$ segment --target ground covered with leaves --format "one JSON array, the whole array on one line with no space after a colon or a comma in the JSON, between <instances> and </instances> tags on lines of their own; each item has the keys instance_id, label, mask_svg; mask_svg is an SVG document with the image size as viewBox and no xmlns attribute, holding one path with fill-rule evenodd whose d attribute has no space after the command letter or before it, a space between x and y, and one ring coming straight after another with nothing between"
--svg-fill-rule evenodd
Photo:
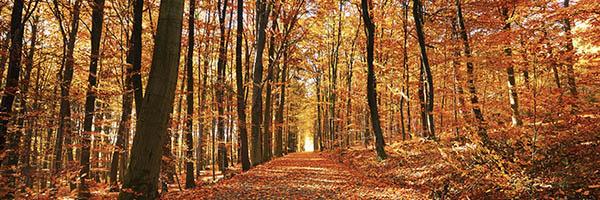
<instances>
[{"instance_id":1,"label":"ground covered with leaves","mask_svg":"<svg viewBox=\"0 0 600 200\"><path fill-rule=\"evenodd\" d=\"M443 134L438 141L418 139L404 141L396 139L385 148L389 156L385 161L376 160L374 150L363 147L356 147L345 150L340 150L326 154L329 159L336 160L363 173L368 177L386 181L408 190L412 190L433 199L512 199L516 198L533 199L598 199L600 195L600 118L596 115L581 115L549 123L540 123L518 128L499 129L491 131L495 150L491 150L476 142L466 142L477 140L466 137L457 140L454 134ZM527 131L535 128L535 132Z\"/></svg>"},{"instance_id":2,"label":"ground covered with leaves","mask_svg":"<svg viewBox=\"0 0 600 200\"><path fill-rule=\"evenodd\" d=\"M294 153L281 158L275 159L263 165L258 166L245 173L240 174L211 185L204 186L194 190L186 190L182 192L172 192L165 195L164 199L407 199L424 198L426 197L412 189L406 189L387 181L364 175L363 173L343 164L325 157L320 153Z\"/></svg>"}]
</instances>

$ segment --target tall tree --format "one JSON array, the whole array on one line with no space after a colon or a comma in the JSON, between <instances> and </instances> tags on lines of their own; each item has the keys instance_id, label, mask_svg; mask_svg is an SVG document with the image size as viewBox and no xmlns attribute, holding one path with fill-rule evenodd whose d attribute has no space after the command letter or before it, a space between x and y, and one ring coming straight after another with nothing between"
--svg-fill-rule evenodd
<instances>
[{"instance_id":1,"label":"tall tree","mask_svg":"<svg viewBox=\"0 0 600 200\"><path fill-rule=\"evenodd\" d=\"M577 89L575 78L575 74L573 66L574 64L574 57L575 55L571 30L571 21L570 17L565 17L563 20L563 31L565 32L565 36L567 40L565 47L567 56L566 60L567 76L567 82L568 88L570 92L574 99L577 99L578 94ZM571 0L563 0L563 8L568 8ZM577 107L576 104L573 104L573 108L575 111Z\"/></svg>"},{"instance_id":2,"label":"tall tree","mask_svg":"<svg viewBox=\"0 0 600 200\"><path fill-rule=\"evenodd\" d=\"M523 122L522 122L519 111L518 95L516 91L516 85L514 67L511 61L506 68L508 80L509 101L512 113L512 126L521 126ZM505 23L503 27L503 31L510 31L511 27L509 12L508 7L502 7L501 12ZM512 55L512 49L508 46L504 48L504 53L509 59Z\"/></svg>"},{"instance_id":3,"label":"tall tree","mask_svg":"<svg viewBox=\"0 0 600 200\"><path fill-rule=\"evenodd\" d=\"M464 22L461 5L461 0L455 0L457 22L459 31L459 35L462 40L463 46L463 52L467 59L467 64L466 62L467 69L467 85L470 95L470 99L472 106L472 111L474 116L477 121L477 132L480 138L485 145L489 145L490 143L487 133L487 129L484 123L484 118L480 107L475 84L475 80L474 68L473 63L469 60L471 57L471 51L469 43L468 35L465 27Z\"/></svg>"},{"instance_id":4,"label":"tall tree","mask_svg":"<svg viewBox=\"0 0 600 200\"><path fill-rule=\"evenodd\" d=\"M130 162L123 185L123 189L119 195L119 199L153 199L157 198L157 188L160 169L161 158L163 154L162 144L166 138L170 112L172 111L177 79L179 58L180 58L181 35L183 16L183 0L174 0L172 1L161 1L157 29L154 46L151 69L146 90L145 95L139 115L131 153L131 158Z\"/></svg>"},{"instance_id":5,"label":"tall tree","mask_svg":"<svg viewBox=\"0 0 600 200\"><path fill-rule=\"evenodd\" d=\"M426 49L425 36L423 28L424 21L423 18L423 10L420 0L413 0L413 17L415 22L415 26L417 34L417 38L419 43L419 48L421 56L421 61L420 66L422 67L420 76L424 81L425 84L422 89L424 91L422 95L427 94L425 98L425 102L421 104L422 108L421 109L424 116L426 115L426 120L423 120L422 126L426 126L428 128L423 128L425 131L424 136L434 138L435 136L435 129L433 115L433 107L434 97L433 84L433 80L429 63Z\"/></svg>"},{"instance_id":6,"label":"tall tree","mask_svg":"<svg viewBox=\"0 0 600 200\"><path fill-rule=\"evenodd\" d=\"M244 95L246 88L243 78L242 53L242 45L243 23L243 0L237 0L237 19L236 42L236 55L235 59L236 65L236 81L237 91L236 95L237 99L237 111L239 132L240 148L240 153L242 165L242 170L246 171L250 169L250 164L248 154L248 140L247 136L246 115L246 104Z\"/></svg>"},{"instance_id":7,"label":"tall tree","mask_svg":"<svg viewBox=\"0 0 600 200\"><path fill-rule=\"evenodd\" d=\"M375 25L372 21L369 12L371 7L366 0L361 0L362 17L364 21L366 32L367 39L367 43L366 47L368 72L367 77L367 96L368 104L370 111L370 116L371 122L374 132L376 139L376 149L377 155L380 160L386 159L387 156L384 149L385 144L379 118L377 101L376 80L373 63L374 57L373 50L374 52L374 37Z\"/></svg>"},{"instance_id":8,"label":"tall tree","mask_svg":"<svg viewBox=\"0 0 600 200\"><path fill-rule=\"evenodd\" d=\"M30 46L27 55L26 55L24 76L21 82L21 91L20 110L17 127L19 128L17 135L22 135L22 130L25 130L25 134L23 139L22 150L20 161L24 166L22 170L23 174L25 177L25 183L27 187L31 187L33 183L33 169L32 164L30 161L33 156L31 151L32 147L32 140L35 140L33 133L33 129L32 125L36 119L29 117L29 109L27 102L30 96L29 93L29 89L31 81L31 75L34 65L34 61L37 39L39 16L35 15L31 21L31 29ZM25 121L26 117L29 121L29 125L25 126ZM39 74L39 67L38 69L38 76ZM38 153L34 151L33 154Z\"/></svg>"},{"instance_id":9,"label":"tall tree","mask_svg":"<svg viewBox=\"0 0 600 200\"><path fill-rule=\"evenodd\" d=\"M263 162L271 159L272 155L272 135L273 133L271 129L272 121L272 112L273 104L271 100L272 98L272 85L274 78L274 68L277 64L276 53L276 46L275 48L277 42L275 37L278 33L278 27L277 20L278 22L279 13L281 8L280 3L276 2L273 6L275 7L272 16L271 33L269 41L268 58L267 74L265 82L265 104L263 126Z\"/></svg>"},{"instance_id":10,"label":"tall tree","mask_svg":"<svg viewBox=\"0 0 600 200\"><path fill-rule=\"evenodd\" d=\"M2 196L2 198L11 199L15 197L15 191L17 187L15 183L15 172L18 162L18 146L20 138L20 134L12 134L11 138L6 138L8 134L8 124L11 117L15 96L19 90L19 76L21 69L21 63L24 26L22 19L23 19L23 10L24 4L23 0L15 0L12 11L9 34L10 37L9 62L7 78L7 83L4 89L4 94L2 97L0 105L0 151L4 152L8 152L8 158L3 158L3 162L2 165L8 169L3 172L3 176L9 177L9 185L10 191Z\"/></svg>"},{"instance_id":11,"label":"tall tree","mask_svg":"<svg viewBox=\"0 0 600 200\"><path fill-rule=\"evenodd\" d=\"M262 155L261 139L262 99L263 60L262 59L265 46L265 30L268 22L268 18L270 11L270 7L265 0L256 0L256 16L257 30L256 49L254 63L253 83L252 106L251 112L252 134L252 144L251 159L252 165L256 165L262 163L263 160Z\"/></svg>"},{"instance_id":12,"label":"tall tree","mask_svg":"<svg viewBox=\"0 0 600 200\"><path fill-rule=\"evenodd\" d=\"M225 25L226 21L227 7L228 0L218 0L217 6L218 6L220 38L219 43L219 51L217 65L216 99L218 116L217 117L217 134L218 144L217 161L219 165L219 170L224 171L227 167L227 151L225 143L225 119L224 110L225 104L224 100L225 84L225 77L227 57L226 38Z\"/></svg>"},{"instance_id":13,"label":"tall tree","mask_svg":"<svg viewBox=\"0 0 600 200\"><path fill-rule=\"evenodd\" d=\"M92 19L91 42L91 47L90 66L88 74L88 86L86 94L85 109L84 126L83 124L84 132L82 135L82 149L80 161L81 167L79 177L80 175L80 181L78 197L82 199L90 198L91 195L87 183L86 183L90 173L90 151L92 130L92 126L94 118L94 114L97 86L97 71L100 54L100 45L102 32L104 8L105 0L94 0L92 6Z\"/></svg>"},{"instance_id":14,"label":"tall tree","mask_svg":"<svg viewBox=\"0 0 600 200\"><path fill-rule=\"evenodd\" d=\"M194 153L193 132L193 121L194 101L193 97L194 93L193 86L194 82L193 77L193 58L194 50L195 8L196 0L190 0L189 6L188 23L188 42L186 67L187 79L187 84L186 82L187 90L186 94L187 110L186 124L185 139L187 148L185 157L186 165L186 182L185 187L189 189L195 187L193 154Z\"/></svg>"},{"instance_id":15,"label":"tall tree","mask_svg":"<svg viewBox=\"0 0 600 200\"><path fill-rule=\"evenodd\" d=\"M140 70L141 68L142 44L142 40L143 0L133 0L133 27L131 35L126 60L128 64L125 73L124 90L122 98L122 107L121 120L119 124L117 136L116 148L112 155L110 177L112 190L115 190L117 181L117 170L119 173L119 179L122 180L125 173L128 150L128 142L131 125L131 118L133 99L133 94L137 95L142 93ZM141 107L141 95L136 96L136 111L138 115Z\"/></svg>"},{"instance_id":16,"label":"tall tree","mask_svg":"<svg viewBox=\"0 0 600 200\"><path fill-rule=\"evenodd\" d=\"M71 28L68 37L63 33L64 50L62 71L60 77L60 102L59 125L55 141L54 154L54 169L56 173L62 169L62 151L63 141L69 145L70 145L71 133L72 132L71 111L70 90L73 77L74 57L74 51L78 27L79 25L79 16L81 5L81 0L76 0L74 6L72 14ZM71 161L73 156L70 146L67 146L67 160ZM60 12L58 6L58 2L55 0L54 4L56 8L56 12ZM62 27L62 22L59 21ZM55 14L58 16L62 14Z\"/></svg>"}]
</instances>

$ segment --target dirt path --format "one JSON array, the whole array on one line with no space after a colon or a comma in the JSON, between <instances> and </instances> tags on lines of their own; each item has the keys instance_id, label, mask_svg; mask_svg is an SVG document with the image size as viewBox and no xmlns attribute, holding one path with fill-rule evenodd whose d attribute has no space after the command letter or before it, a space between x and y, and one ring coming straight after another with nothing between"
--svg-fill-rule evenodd
<instances>
[{"instance_id":1,"label":"dirt path","mask_svg":"<svg viewBox=\"0 0 600 200\"><path fill-rule=\"evenodd\" d=\"M323 157L318 153L294 153L281 158L277 158L263 165L258 166L245 173L237 175L230 179L222 181L212 186L194 190L169 194L167 199L411 199L413 192L376 180L370 179L338 162Z\"/></svg>"}]
</instances>

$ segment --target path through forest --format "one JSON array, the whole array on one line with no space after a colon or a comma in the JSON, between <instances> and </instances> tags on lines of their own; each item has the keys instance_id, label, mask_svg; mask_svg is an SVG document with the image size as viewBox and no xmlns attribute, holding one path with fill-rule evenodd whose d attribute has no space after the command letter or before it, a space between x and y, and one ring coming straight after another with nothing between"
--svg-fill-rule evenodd
<instances>
[{"instance_id":1,"label":"path through forest","mask_svg":"<svg viewBox=\"0 0 600 200\"><path fill-rule=\"evenodd\" d=\"M167 196L168 199L195 199L199 198L212 199L278 199L282 198L293 199L405 199L422 196L411 189L404 189L394 185L370 178L340 163L321 156L320 153L305 152L291 154L271 161L263 165L258 166L245 173L233 177L211 186L189 191L172 193Z\"/></svg>"}]
</instances>

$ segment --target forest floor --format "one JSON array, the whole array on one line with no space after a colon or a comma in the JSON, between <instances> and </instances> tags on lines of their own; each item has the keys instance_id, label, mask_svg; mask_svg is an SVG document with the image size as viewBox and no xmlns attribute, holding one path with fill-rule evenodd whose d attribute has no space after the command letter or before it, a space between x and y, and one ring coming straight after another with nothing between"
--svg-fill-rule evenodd
<instances>
[{"instance_id":1,"label":"forest floor","mask_svg":"<svg viewBox=\"0 0 600 200\"><path fill-rule=\"evenodd\" d=\"M290 199L414 199L427 198L412 189L405 189L386 181L366 176L362 173L328 157L320 153L306 152L304 153L294 153L278 158L240 174L207 187L200 187L194 190L186 190L182 192L172 192L163 197L167 199L279 199L283 198Z\"/></svg>"}]
</instances>

